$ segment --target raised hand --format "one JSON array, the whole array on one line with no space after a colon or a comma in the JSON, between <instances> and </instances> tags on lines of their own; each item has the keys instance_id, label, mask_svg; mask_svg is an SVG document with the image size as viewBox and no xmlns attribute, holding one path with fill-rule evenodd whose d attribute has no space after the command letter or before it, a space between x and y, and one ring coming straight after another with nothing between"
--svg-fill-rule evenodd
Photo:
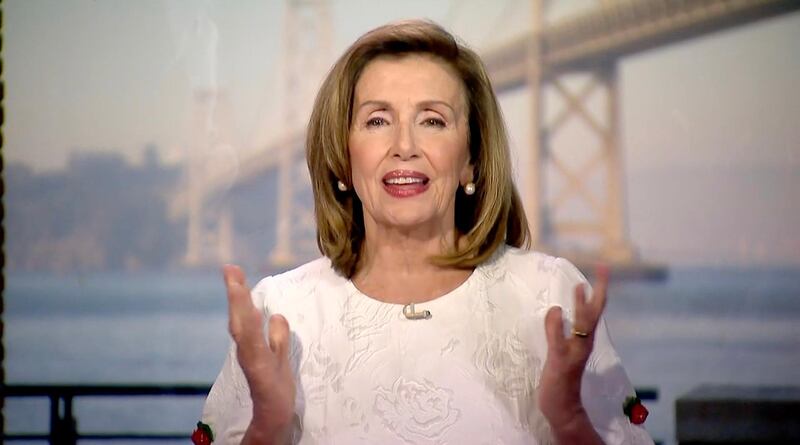
<instances>
[{"instance_id":1,"label":"raised hand","mask_svg":"<svg viewBox=\"0 0 800 445\"><path fill-rule=\"evenodd\" d=\"M248 383L253 403L253 419L243 442L274 443L285 443L290 432L293 419L296 387L289 360L290 334L288 323L282 315L271 315L269 325L268 342L264 335L264 317L262 311L255 307L251 299L250 290L246 285L244 272L237 266L227 264L223 269L229 308L229 331L236 344L238 360Z\"/></svg>"},{"instance_id":2,"label":"raised hand","mask_svg":"<svg viewBox=\"0 0 800 445\"><path fill-rule=\"evenodd\" d=\"M549 422L556 437L580 438L581 443L591 443L599 438L591 427L580 397L581 381L587 361L593 348L595 330L606 304L608 281L608 270L603 267L597 269L592 300L587 301L586 292L583 285L577 285L574 291L575 305L574 309L575 319L570 335L566 338L564 334L561 307L552 307L545 316L545 328L548 345L548 352L539 386L539 405L542 412Z\"/></svg>"}]
</instances>

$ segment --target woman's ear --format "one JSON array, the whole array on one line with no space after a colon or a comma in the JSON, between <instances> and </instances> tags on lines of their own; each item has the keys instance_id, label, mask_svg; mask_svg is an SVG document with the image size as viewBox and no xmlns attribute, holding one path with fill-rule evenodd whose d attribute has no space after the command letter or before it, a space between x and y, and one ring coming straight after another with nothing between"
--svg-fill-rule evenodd
<instances>
[{"instance_id":1,"label":"woman's ear","mask_svg":"<svg viewBox=\"0 0 800 445\"><path fill-rule=\"evenodd\" d=\"M461 173L459 182L462 187L469 183L474 182L474 164L468 163L464 168Z\"/></svg>"}]
</instances>

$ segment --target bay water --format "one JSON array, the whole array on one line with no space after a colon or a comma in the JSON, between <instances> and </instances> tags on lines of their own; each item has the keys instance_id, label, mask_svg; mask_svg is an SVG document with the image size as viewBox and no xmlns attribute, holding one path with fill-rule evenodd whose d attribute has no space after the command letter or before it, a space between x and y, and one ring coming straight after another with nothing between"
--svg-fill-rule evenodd
<instances>
[{"instance_id":1,"label":"bay water","mask_svg":"<svg viewBox=\"0 0 800 445\"><path fill-rule=\"evenodd\" d=\"M183 272L126 274L114 273L57 276L28 273L10 273L6 275L4 329L6 383L68 384L129 383L211 383L219 370L230 342L227 332L227 311L223 283L218 273ZM674 399L703 383L721 383L755 385L800 385L800 269L672 268L665 282L617 282L612 285L606 317L615 345L635 386L659 388L660 400L646 403L651 413L646 425L653 437L667 444L674 443ZM75 412L81 432L138 431L187 432L187 438L201 414L203 397L160 398L156 397L116 398L76 398ZM49 424L49 403L46 399L6 399L5 414L7 432L46 432Z\"/></svg>"}]
</instances>

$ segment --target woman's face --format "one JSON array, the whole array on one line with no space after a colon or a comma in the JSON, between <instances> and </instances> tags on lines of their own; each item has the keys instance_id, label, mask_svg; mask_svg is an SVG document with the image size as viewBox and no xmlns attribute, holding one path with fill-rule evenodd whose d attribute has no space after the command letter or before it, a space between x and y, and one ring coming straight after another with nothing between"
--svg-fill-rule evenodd
<instances>
[{"instance_id":1,"label":"woman's face","mask_svg":"<svg viewBox=\"0 0 800 445\"><path fill-rule=\"evenodd\" d=\"M472 180L473 174L468 148L468 110L464 88L460 79L445 62L427 55L409 55L398 58L378 57L365 67L356 85L349 137L349 148L353 186L363 204L365 228L412 230L418 234L444 235L451 232L454 226L456 192L458 187Z\"/></svg>"}]
</instances>

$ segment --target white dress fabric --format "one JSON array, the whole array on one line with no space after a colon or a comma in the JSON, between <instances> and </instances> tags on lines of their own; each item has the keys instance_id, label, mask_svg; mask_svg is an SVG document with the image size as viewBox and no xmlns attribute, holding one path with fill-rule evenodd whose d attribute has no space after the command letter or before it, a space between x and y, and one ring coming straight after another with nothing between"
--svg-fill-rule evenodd
<instances>
[{"instance_id":1,"label":"white dress fabric","mask_svg":"<svg viewBox=\"0 0 800 445\"><path fill-rule=\"evenodd\" d=\"M268 315L280 313L288 320L292 335L291 359L297 381L296 424L292 444L552 444L549 426L537 406L537 388L547 350L543 316L553 304L563 307L566 319L571 321L575 285L587 281L569 261L505 246L488 261L477 268L463 284L445 295L415 307L417 312L428 310L432 316L425 320L408 320L403 314L403 305L383 303L361 293L350 281L337 274L324 257L285 273L262 280L252 291L253 301ZM606 444L653 444L645 429L631 424L623 412L623 401L634 392L601 320L582 383L582 400L592 422ZM232 345L224 365L208 396L202 418L214 431L216 443L239 443L250 421L252 406L249 390Z\"/></svg>"}]
</instances>

